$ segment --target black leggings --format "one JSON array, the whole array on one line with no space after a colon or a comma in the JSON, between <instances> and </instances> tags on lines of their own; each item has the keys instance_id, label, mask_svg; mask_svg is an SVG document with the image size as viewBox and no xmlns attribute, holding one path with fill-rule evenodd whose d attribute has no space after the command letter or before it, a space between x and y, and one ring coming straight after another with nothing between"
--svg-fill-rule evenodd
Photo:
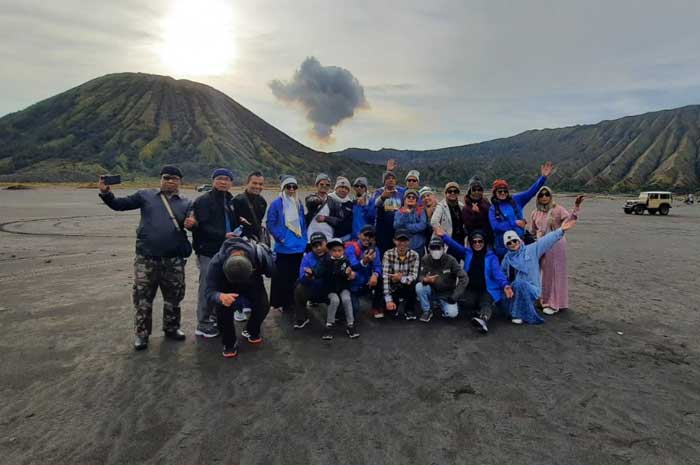
<instances>
[{"instance_id":1,"label":"black leggings","mask_svg":"<svg viewBox=\"0 0 700 465\"><path fill-rule=\"evenodd\" d=\"M271 279L270 300L271 307L278 307L291 308L294 303L294 286L297 279L303 254L299 253L297 254L277 254L275 271Z\"/></svg>"}]
</instances>

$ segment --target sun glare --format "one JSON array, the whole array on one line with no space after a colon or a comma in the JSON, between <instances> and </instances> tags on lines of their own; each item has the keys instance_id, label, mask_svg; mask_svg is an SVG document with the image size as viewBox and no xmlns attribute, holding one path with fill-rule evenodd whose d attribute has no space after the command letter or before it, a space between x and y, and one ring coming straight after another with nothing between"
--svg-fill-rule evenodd
<instances>
[{"instance_id":1,"label":"sun glare","mask_svg":"<svg viewBox=\"0 0 700 465\"><path fill-rule=\"evenodd\" d=\"M170 72L179 76L212 75L221 75L229 70L235 57L233 26L233 16L231 7L221 0L181 0L173 3L170 11L162 23L162 42L158 52L162 63L167 66Z\"/></svg>"}]
</instances>

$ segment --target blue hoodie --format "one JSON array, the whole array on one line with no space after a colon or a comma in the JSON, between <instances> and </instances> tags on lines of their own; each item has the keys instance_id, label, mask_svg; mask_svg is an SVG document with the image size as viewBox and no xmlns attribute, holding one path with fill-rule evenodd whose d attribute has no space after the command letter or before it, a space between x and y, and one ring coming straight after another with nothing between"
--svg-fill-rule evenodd
<instances>
[{"instance_id":1,"label":"blue hoodie","mask_svg":"<svg viewBox=\"0 0 700 465\"><path fill-rule=\"evenodd\" d=\"M510 266L515 269L515 280L521 280L526 282L533 286L535 294L535 298L539 298L541 294L540 258L558 242L564 235L564 231L560 228L551 232L540 238L534 243L527 245L522 244L519 250L515 252L509 251L505 256L501 264L503 272L507 275Z\"/></svg>"},{"instance_id":2,"label":"blue hoodie","mask_svg":"<svg viewBox=\"0 0 700 465\"><path fill-rule=\"evenodd\" d=\"M374 226L376 215L376 208L368 194L366 204L363 206L359 205L357 199L353 203L353 217L351 239L355 240L359 237L359 233L363 226L370 224Z\"/></svg>"},{"instance_id":3,"label":"blue hoodie","mask_svg":"<svg viewBox=\"0 0 700 465\"><path fill-rule=\"evenodd\" d=\"M374 247L375 251L375 257L373 263L364 266L361 261L364 254L367 249L363 247L359 240L346 243L345 254L349 260L352 268L356 273L356 277L351 283L351 291L356 291L364 287L374 273L381 277L382 271L381 254L377 246Z\"/></svg>"},{"instance_id":4,"label":"blue hoodie","mask_svg":"<svg viewBox=\"0 0 700 465\"><path fill-rule=\"evenodd\" d=\"M306 250L307 240L307 229L304 218L304 211L303 206L299 202L299 219L302 233L301 237L297 237L294 233L285 226L285 222L283 206L283 199L278 196L270 205L267 216L267 228L275 240L274 249L276 253L285 254L291 254L302 253Z\"/></svg>"},{"instance_id":5,"label":"blue hoodie","mask_svg":"<svg viewBox=\"0 0 700 465\"><path fill-rule=\"evenodd\" d=\"M508 201L498 203L500 207L501 217L497 217L496 210L494 204L495 200L492 199L492 204L489 210L489 219L494 235L494 245L496 252L499 257L503 257L508 251L503 242L503 234L509 230L513 230L522 238L525 232L524 229L517 225L516 221L523 218L523 214L522 210L532 198L536 195L540 188L544 186L547 180L546 176L540 176L534 184L526 191L515 194L512 197L515 207Z\"/></svg>"},{"instance_id":6,"label":"blue hoodie","mask_svg":"<svg viewBox=\"0 0 700 465\"><path fill-rule=\"evenodd\" d=\"M505 298L503 288L509 284L506 276L500 266L496 254L489 248L487 248L484 263L485 278L487 290L496 303ZM474 253L473 249L462 246L447 235L444 235L443 240L448 246L450 251L458 258L464 258L464 270L468 273Z\"/></svg>"},{"instance_id":7,"label":"blue hoodie","mask_svg":"<svg viewBox=\"0 0 700 465\"><path fill-rule=\"evenodd\" d=\"M303 257L300 265L298 278L299 282L309 287L310 290L316 295L320 295L324 293L325 286L324 277L318 273L321 262L328 254L326 253L320 256L318 256L312 252L307 252ZM313 270L314 274L312 279L308 277L304 271L305 268L309 268Z\"/></svg>"},{"instance_id":8,"label":"blue hoodie","mask_svg":"<svg viewBox=\"0 0 700 465\"><path fill-rule=\"evenodd\" d=\"M427 217L422 207L417 207L404 214L400 209L395 213L393 226L395 231L403 228L409 232L409 247L421 255L423 255L426 238L426 230L428 227Z\"/></svg>"}]
</instances>

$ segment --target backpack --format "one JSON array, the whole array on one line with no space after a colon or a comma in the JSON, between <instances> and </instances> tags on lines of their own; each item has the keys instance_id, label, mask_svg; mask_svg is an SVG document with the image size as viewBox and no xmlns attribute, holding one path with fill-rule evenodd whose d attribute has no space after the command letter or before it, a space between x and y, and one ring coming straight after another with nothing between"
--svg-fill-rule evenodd
<instances>
[{"instance_id":1,"label":"backpack","mask_svg":"<svg viewBox=\"0 0 700 465\"><path fill-rule=\"evenodd\" d=\"M344 244L345 249L346 248L352 246L354 250L356 258L361 258L361 249L359 243L356 241L349 241Z\"/></svg>"},{"instance_id":2,"label":"backpack","mask_svg":"<svg viewBox=\"0 0 700 465\"><path fill-rule=\"evenodd\" d=\"M237 237L226 240L226 244L235 244L242 249L250 253L254 258L254 267L262 274L268 277L272 277L275 269L275 263L276 255L274 251L266 244L247 237Z\"/></svg>"}]
</instances>

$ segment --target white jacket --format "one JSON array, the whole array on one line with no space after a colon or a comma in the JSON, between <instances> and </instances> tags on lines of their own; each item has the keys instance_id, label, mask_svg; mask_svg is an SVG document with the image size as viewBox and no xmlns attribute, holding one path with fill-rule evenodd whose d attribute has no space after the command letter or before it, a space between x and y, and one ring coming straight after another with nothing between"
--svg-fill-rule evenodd
<instances>
[{"instance_id":1,"label":"white jacket","mask_svg":"<svg viewBox=\"0 0 700 465\"><path fill-rule=\"evenodd\" d=\"M443 199L437 204L434 212L431 218L431 226L435 226L437 225L441 226L450 237L452 236L453 228L452 221L448 205L446 199ZM460 217L461 215L461 211L464 206L463 202L458 200L460 211Z\"/></svg>"}]
</instances>

